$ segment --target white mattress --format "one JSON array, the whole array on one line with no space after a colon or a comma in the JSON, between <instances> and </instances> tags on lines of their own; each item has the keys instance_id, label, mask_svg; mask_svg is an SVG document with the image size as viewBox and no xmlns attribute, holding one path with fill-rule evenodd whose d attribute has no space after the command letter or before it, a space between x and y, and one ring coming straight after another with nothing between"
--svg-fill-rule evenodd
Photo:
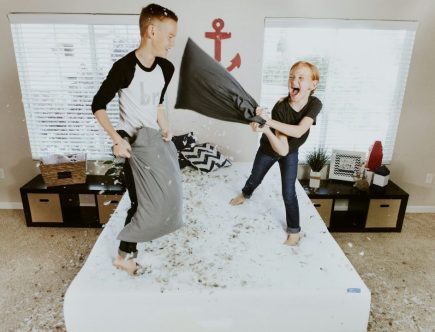
<instances>
[{"instance_id":1,"label":"white mattress","mask_svg":"<svg viewBox=\"0 0 435 332\"><path fill-rule=\"evenodd\" d=\"M233 207L228 204L229 200L239 192L250 172L251 163L235 163L230 167L208 174L202 174L196 171L183 171L185 226L174 233L148 243L140 244L138 260L147 267L147 272L139 277L132 277L111 267L118 245L116 236L123 226L129 203L128 194L124 196L118 207L98 239L86 262L67 290L64 303L64 313L67 330L71 332L98 331L238 331L330 331L337 332L366 331L370 306L370 292L328 231L309 199L299 184L297 189L300 207L301 227L306 235L297 248L281 244L285 239L285 212L282 198L278 165L273 167L253 196L244 205Z\"/></svg>"}]
</instances>

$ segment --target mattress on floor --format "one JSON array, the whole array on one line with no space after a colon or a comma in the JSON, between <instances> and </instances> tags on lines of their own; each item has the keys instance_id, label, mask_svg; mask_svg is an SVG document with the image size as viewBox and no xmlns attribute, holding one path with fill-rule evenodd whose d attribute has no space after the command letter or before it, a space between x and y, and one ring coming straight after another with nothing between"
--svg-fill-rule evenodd
<instances>
[{"instance_id":1,"label":"mattress on floor","mask_svg":"<svg viewBox=\"0 0 435 332\"><path fill-rule=\"evenodd\" d=\"M128 194L124 196L118 207L99 237L86 262L69 287L65 296L64 313L67 330L71 332L98 331L250 331L332 331L336 332L366 331L370 306L370 292L329 232L301 186L297 182L297 192L300 208L301 226L305 235L298 247L289 247L282 244L285 239L285 215L278 166L274 166L250 200L240 206L233 207L228 204L230 198L238 194L250 172L251 163L235 163L230 167L206 174L190 170L183 170L184 211L185 226L176 232L148 243L140 244L138 260L145 268L145 273L138 277L130 277L126 273L113 268L112 263L118 248L117 234L122 229L129 204Z\"/></svg>"}]
</instances>

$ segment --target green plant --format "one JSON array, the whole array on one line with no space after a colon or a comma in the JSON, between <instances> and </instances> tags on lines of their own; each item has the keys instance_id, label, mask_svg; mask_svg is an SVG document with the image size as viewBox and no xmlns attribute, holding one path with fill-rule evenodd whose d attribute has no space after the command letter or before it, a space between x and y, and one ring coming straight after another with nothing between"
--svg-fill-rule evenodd
<instances>
[{"instance_id":1,"label":"green plant","mask_svg":"<svg viewBox=\"0 0 435 332\"><path fill-rule=\"evenodd\" d=\"M123 168L124 162L119 160L118 158L113 158L115 159L105 161L104 164L106 165L110 165L110 166L105 173L105 176L109 176L113 177L117 180L122 184L124 181L124 172Z\"/></svg>"},{"instance_id":2,"label":"green plant","mask_svg":"<svg viewBox=\"0 0 435 332\"><path fill-rule=\"evenodd\" d=\"M328 155L326 150L322 148L317 148L312 151L306 154L306 161L307 163L310 167L312 171L316 172L320 172L329 160L330 159Z\"/></svg>"}]
</instances>

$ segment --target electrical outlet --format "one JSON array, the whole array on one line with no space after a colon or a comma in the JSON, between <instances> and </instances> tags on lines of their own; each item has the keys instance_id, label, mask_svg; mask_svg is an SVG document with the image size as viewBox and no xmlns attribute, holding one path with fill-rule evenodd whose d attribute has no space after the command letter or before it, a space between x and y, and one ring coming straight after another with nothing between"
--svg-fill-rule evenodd
<instances>
[{"instance_id":1,"label":"electrical outlet","mask_svg":"<svg viewBox=\"0 0 435 332\"><path fill-rule=\"evenodd\" d=\"M4 170L3 168L0 168L0 179L4 179L5 175Z\"/></svg>"},{"instance_id":2,"label":"electrical outlet","mask_svg":"<svg viewBox=\"0 0 435 332\"><path fill-rule=\"evenodd\" d=\"M427 184L431 184L433 182L433 178L434 174L432 173L428 173L427 172L426 177L425 183Z\"/></svg>"}]
</instances>

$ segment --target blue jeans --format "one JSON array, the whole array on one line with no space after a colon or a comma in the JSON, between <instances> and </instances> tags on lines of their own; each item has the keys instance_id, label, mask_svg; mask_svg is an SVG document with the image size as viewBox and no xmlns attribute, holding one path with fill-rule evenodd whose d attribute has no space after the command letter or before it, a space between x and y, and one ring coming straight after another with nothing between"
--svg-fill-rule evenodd
<instances>
[{"instance_id":1,"label":"blue jeans","mask_svg":"<svg viewBox=\"0 0 435 332\"><path fill-rule=\"evenodd\" d=\"M259 186L266 174L275 162L278 161L281 174L282 194L284 201L286 211L287 233L299 233L301 229L299 222L299 207L296 192L295 185L297 177L298 161L298 150L293 151L284 157L278 157L265 154L258 149L254 162L251 174L242 190L243 196L246 198L250 198L255 189Z\"/></svg>"}]
</instances>

